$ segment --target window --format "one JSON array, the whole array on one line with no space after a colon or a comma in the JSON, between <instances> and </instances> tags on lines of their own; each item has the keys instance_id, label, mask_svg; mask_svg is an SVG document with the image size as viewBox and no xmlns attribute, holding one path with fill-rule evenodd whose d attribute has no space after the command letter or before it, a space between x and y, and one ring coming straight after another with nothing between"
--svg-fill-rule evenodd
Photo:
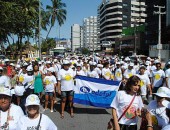
<instances>
[{"instance_id":1,"label":"window","mask_svg":"<svg viewBox=\"0 0 170 130\"><path fill-rule=\"evenodd\" d=\"M123 5L124 6L128 6L125 2Z\"/></svg>"},{"instance_id":2,"label":"window","mask_svg":"<svg viewBox=\"0 0 170 130\"><path fill-rule=\"evenodd\" d=\"M123 15L123 18L127 18L127 15Z\"/></svg>"}]
</instances>

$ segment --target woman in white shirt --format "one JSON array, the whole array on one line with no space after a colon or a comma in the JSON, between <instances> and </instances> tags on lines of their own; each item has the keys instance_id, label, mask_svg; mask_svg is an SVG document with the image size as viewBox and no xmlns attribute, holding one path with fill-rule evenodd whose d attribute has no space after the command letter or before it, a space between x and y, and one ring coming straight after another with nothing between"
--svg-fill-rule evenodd
<instances>
[{"instance_id":1,"label":"woman in white shirt","mask_svg":"<svg viewBox=\"0 0 170 130\"><path fill-rule=\"evenodd\" d=\"M140 78L136 76L131 76L128 80L126 84L125 91L118 91L117 95L116 96L111 104L112 109L112 113L115 127L116 130L137 130L137 111L140 111L144 106L142 100L140 96ZM131 101L133 103L130 105ZM127 107L129 109L126 111Z\"/></svg>"},{"instance_id":2,"label":"woman in white shirt","mask_svg":"<svg viewBox=\"0 0 170 130\"><path fill-rule=\"evenodd\" d=\"M45 115L40 113L39 108L40 110L39 105L40 107L40 101L37 95L33 94L32 94L28 96L26 100L26 104L25 104L27 112L28 115L26 116L21 117L18 123L17 130L28 130L32 129L37 130L41 129L42 130L57 130L57 127L48 116Z\"/></svg>"},{"instance_id":3,"label":"woman in white shirt","mask_svg":"<svg viewBox=\"0 0 170 130\"><path fill-rule=\"evenodd\" d=\"M170 121L170 102L168 100L164 100L162 103L163 106L166 107L166 114ZM170 130L170 122L164 127L163 128L162 130Z\"/></svg>"},{"instance_id":4,"label":"woman in white shirt","mask_svg":"<svg viewBox=\"0 0 170 130\"><path fill-rule=\"evenodd\" d=\"M21 108L20 107L15 105L11 103L11 97L12 95L10 89L4 87L0 87L0 109L1 107L0 114L0 129L3 130L18 130L17 125L18 122L20 117L22 117L24 114Z\"/></svg>"}]
</instances>

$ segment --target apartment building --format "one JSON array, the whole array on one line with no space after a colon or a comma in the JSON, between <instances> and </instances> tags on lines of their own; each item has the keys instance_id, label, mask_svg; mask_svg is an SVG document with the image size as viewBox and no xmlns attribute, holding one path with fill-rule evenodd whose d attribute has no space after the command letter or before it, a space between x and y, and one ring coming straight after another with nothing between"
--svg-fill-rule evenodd
<instances>
[{"instance_id":1,"label":"apartment building","mask_svg":"<svg viewBox=\"0 0 170 130\"><path fill-rule=\"evenodd\" d=\"M73 26L71 28L71 47L73 53L75 50L83 47L83 27L78 24L73 24Z\"/></svg>"},{"instance_id":2,"label":"apartment building","mask_svg":"<svg viewBox=\"0 0 170 130\"><path fill-rule=\"evenodd\" d=\"M97 16L91 16L87 18L84 18L83 23L83 45L84 47L89 49L91 51L98 49L97 48L98 37L97 36L98 29L97 28Z\"/></svg>"}]
</instances>

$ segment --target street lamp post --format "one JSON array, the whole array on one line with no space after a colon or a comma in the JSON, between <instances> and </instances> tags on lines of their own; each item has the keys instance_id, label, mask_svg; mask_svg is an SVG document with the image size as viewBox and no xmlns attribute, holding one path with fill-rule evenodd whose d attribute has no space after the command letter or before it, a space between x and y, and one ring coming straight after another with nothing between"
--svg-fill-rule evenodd
<instances>
[{"instance_id":1,"label":"street lamp post","mask_svg":"<svg viewBox=\"0 0 170 130\"><path fill-rule=\"evenodd\" d=\"M161 9L164 8L166 8L161 6L156 6L154 5L155 8L159 8L159 11L158 12L154 11L154 14L158 14L159 16L159 24L158 37L158 42L157 46L158 52L158 58L161 62L161 51L162 47L161 40L161 15L166 14L165 12L161 12Z\"/></svg>"}]
</instances>

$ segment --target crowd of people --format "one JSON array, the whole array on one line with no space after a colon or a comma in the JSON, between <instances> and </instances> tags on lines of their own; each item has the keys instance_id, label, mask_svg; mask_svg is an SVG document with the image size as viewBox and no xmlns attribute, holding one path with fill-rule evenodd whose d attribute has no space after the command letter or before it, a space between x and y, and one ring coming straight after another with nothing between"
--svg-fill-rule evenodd
<instances>
[{"instance_id":1,"label":"crowd of people","mask_svg":"<svg viewBox=\"0 0 170 130\"><path fill-rule=\"evenodd\" d=\"M16 64L11 63L7 58L5 61L5 65L0 68L0 106L1 110L0 117L0 127L3 128L16 129L39 128L39 127L50 130L56 130L57 128L48 116L40 113L40 104L44 106L44 110L50 109L51 112L54 112L54 104L58 102L57 97L61 98L61 106L60 111L61 117L63 120L65 107L68 105L70 109L70 115L72 119L74 116L73 102L74 94L74 86L76 83L74 80L76 75L86 76L96 78L101 78L107 80L119 81L120 83L119 89L111 105L113 118L113 123L116 130L137 130L138 116L147 119L147 130L157 129L170 130L169 117L170 119L170 105L169 101L170 95L170 62L168 62L168 68L165 72L161 66L161 62L157 59L152 59L149 57L141 62L137 60L133 62L129 57L118 57L117 55L110 57L102 57L97 54L94 56L84 56L70 55L64 58L49 58L39 61L28 59L18 60ZM147 108L143 106L146 104Z\"/></svg>"}]
</instances>

